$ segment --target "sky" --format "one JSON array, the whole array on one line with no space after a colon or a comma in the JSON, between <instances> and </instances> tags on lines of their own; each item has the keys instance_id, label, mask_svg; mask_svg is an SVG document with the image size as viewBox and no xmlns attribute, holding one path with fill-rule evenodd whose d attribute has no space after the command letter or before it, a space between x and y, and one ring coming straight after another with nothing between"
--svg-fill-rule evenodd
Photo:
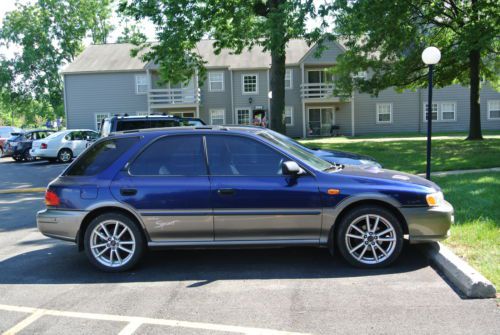
<instances>
[{"instance_id":1,"label":"sky","mask_svg":"<svg viewBox=\"0 0 500 335\"><path fill-rule=\"evenodd\" d=\"M6 13L15 9L16 2L27 3L34 1L32 0L0 0L0 27ZM116 15L114 14L111 20L112 24L117 28L112 32L108 41L112 42L116 41L117 37L120 36L123 27L120 26L120 22ZM142 22L141 24L142 30L145 34L149 40L155 40L155 29L153 24L149 22ZM8 48L0 46L0 54L4 54L8 58L12 57L15 52L19 51L19 47L12 46ZM310 30L312 28L320 24L316 21L310 21L307 25ZM316 7L320 4L325 2L325 0L314 0ZM83 43L87 45L91 43L90 38Z\"/></svg>"}]
</instances>

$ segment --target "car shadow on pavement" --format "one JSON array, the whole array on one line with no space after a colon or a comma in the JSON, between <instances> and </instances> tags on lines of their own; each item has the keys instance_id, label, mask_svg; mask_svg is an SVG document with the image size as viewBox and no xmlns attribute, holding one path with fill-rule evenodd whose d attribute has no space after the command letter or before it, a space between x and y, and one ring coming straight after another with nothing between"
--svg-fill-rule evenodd
<instances>
[{"instance_id":1,"label":"car shadow on pavement","mask_svg":"<svg viewBox=\"0 0 500 335\"><path fill-rule=\"evenodd\" d=\"M366 276L379 276L416 271L429 265L426 259L412 246L407 246L398 261L388 268L369 270L355 268L346 264L337 253L333 258L326 249L301 247L297 248L264 249L184 250L152 251L147 253L139 266L132 271L121 273L104 273L91 266L83 252L79 253L74 245L57 242L49 242L46 248L19 254L0 262L0 284L83 284L106 283L155 282L168 281L191 281L186 286L191 288L203 286L217 281L224 280L299 279L338 278ZM36 243L39 248L42 243Z\"/></svg>"}]
</instances>

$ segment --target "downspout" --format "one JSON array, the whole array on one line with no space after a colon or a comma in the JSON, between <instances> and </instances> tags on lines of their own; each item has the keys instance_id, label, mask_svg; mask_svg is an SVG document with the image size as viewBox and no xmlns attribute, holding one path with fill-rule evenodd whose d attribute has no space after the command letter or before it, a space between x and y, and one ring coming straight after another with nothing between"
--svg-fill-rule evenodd
<instances>
[{"instance_id":1,"label":"downspout","mask_svg":"<svg viewBox=\"0 0 500 335\"><path fill-rule=\"evenodd\" d=\"M229 69L230 75L230 85L231 103L231 114L230 112L231 118L231 124L236 124L234 114L235 113L234 106L233 87L233 70L231 69Z\"/></svg>"},{"instance_id":2,"label":"downspout","mask_svg":"<svg viewBox=\"0 0 500 335\"><path fill-rule=\"evenodd\" d=\"M195 79L194 85L194 89L196 108L196 117L199 118L200 118L199 112L200 108L200 98L199 93L200 95L198 84L198 71L196 68L195 72L195 76L194 81Z\"/></svg>"},{"instance_id":3,"label":"downspout","mask_svg":"<svg viewBox=\"0 0 500 335\"><path fill-rule=\"evenodd\" d=\"M303 95L304 79L304 63L301 63L301 79L300 92L302 107L303 128L303 132L302 137L305 138L306 138L307 134L307 124L306 117L305 104Z\"/></svg>"},{"instance_id":4,"label":"downspout","mask_svg":"<svg viewBox=\"0 0 500 335\"><path fill-rule=\"evenodd\" d=\"M267 94L268 102L268 108L269 114L267 119L268 121L268 128L271 128L271 101L269 97L269 94ZM267 69L267 83L268 93L270 90L270 76L269 69Z\"/></svg>"},{"instance_id":5,"label":"downspout","mask_svg":"<svg viewBox=\"0 0 500 335\"><path fill-rule=\"evenodd\" d=\"M351 99L351 136L355 137L355 106L354 102L355 92L353 89Z\"/></svg>"},{"instance_id":6,"label":"downspout","mask_svg":"<svg viewBox=\"0 0 500 335\"><path fill-rule=\"evenodd\" d=\"M66 128L69 129L68 122L68 115L67 104L66 85L65 75L63 75L63 103L65 116L66 124ZM95 121L94 122L93 121L95 127ZM95 116L94 115L94 120L95 120Z\"/></svg>"},{"instance_id":7,"label":"downspout","mask_svg":"<svg viewBox=\"0 0 500 335\"><path fill-rule=\"evenodd\" d=\"M148 84L147 101L147 112L149 116L151 114L150 97L150 91L152 87L151 76L150 70L151 69L147 68L147 78Z\"/></svg>"}]
</instances>

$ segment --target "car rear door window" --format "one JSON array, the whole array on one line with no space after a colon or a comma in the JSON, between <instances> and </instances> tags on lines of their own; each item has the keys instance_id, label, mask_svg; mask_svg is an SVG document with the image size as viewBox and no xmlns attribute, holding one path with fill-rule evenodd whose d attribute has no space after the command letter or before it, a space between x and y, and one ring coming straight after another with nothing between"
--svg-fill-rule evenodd
<instances>
[{"instance_id":1,"label":"car rear door window","mask_svg":"<svg viewBox=\"0 0 500 335\"><path fill-rule=\"evenodd\" d=\"M285 156L274 150L268 146L252 139L239 136L229 136L231 135L219 136L212 135L207 137L207 143L209 170L211 175L228 176L275 176L281 174L281 165L283 161L287 160Z\"/></svg>"},{"instance_id":2,"label":"car rear door window","mask_svg":"<svg viewBox=\"0 0 500 335\"><path fill-rule=\"evenodd\" d=\"M181 135L164 137L157 140L146 148L134 161L130 166L129 171L130 175L157 176L200 176L207 175L206 163L204 157L203 142L201 136Z\"/></svg>"},{"instance_id":3,"label":"car rear door window","mask_svg":"<svg viewBox=\"0 0 500 335\"><path fill-rule=\"evenodd\" d=\"M98 142L84 152L76 162L68 168L65 174L69 176L90 176L101 172L108 167L112 165L114 161L133 146L139 139L138 137L129 137L125 138L114 138Z\"/></svg>"}]
</instances>

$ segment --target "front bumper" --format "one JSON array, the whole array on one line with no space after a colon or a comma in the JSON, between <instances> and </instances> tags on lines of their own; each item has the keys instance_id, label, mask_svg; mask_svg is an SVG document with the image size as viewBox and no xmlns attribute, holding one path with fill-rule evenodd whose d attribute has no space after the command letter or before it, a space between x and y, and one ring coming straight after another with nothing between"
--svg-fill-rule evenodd
<instances>
[{"instance_id":1,"label":"front bumper","mask_svg":"<svg viewBox=\"0 0 500 335\"><path fill-rule=\"evenodd\" d=\"M38 212L36 218L39 231L46 236L69 241L76 242L79 229L84 218L88 212L85 211L71 210L46 209Z\"/></svg>"},{"instance_id":2,"label":"front bumper","mask_svg":"<svg viewBox=\"0 0 500 335\"><path fill-rule=\"evenodd\" d=\"M417 243L437 241L445 239L449 236L449 230L454 221L454 210L451 204L445 201L442 205L435 207L400 208L401 211L408 225L409 233L409 238L411 243Z\"/></svg>"}]
</instances>

